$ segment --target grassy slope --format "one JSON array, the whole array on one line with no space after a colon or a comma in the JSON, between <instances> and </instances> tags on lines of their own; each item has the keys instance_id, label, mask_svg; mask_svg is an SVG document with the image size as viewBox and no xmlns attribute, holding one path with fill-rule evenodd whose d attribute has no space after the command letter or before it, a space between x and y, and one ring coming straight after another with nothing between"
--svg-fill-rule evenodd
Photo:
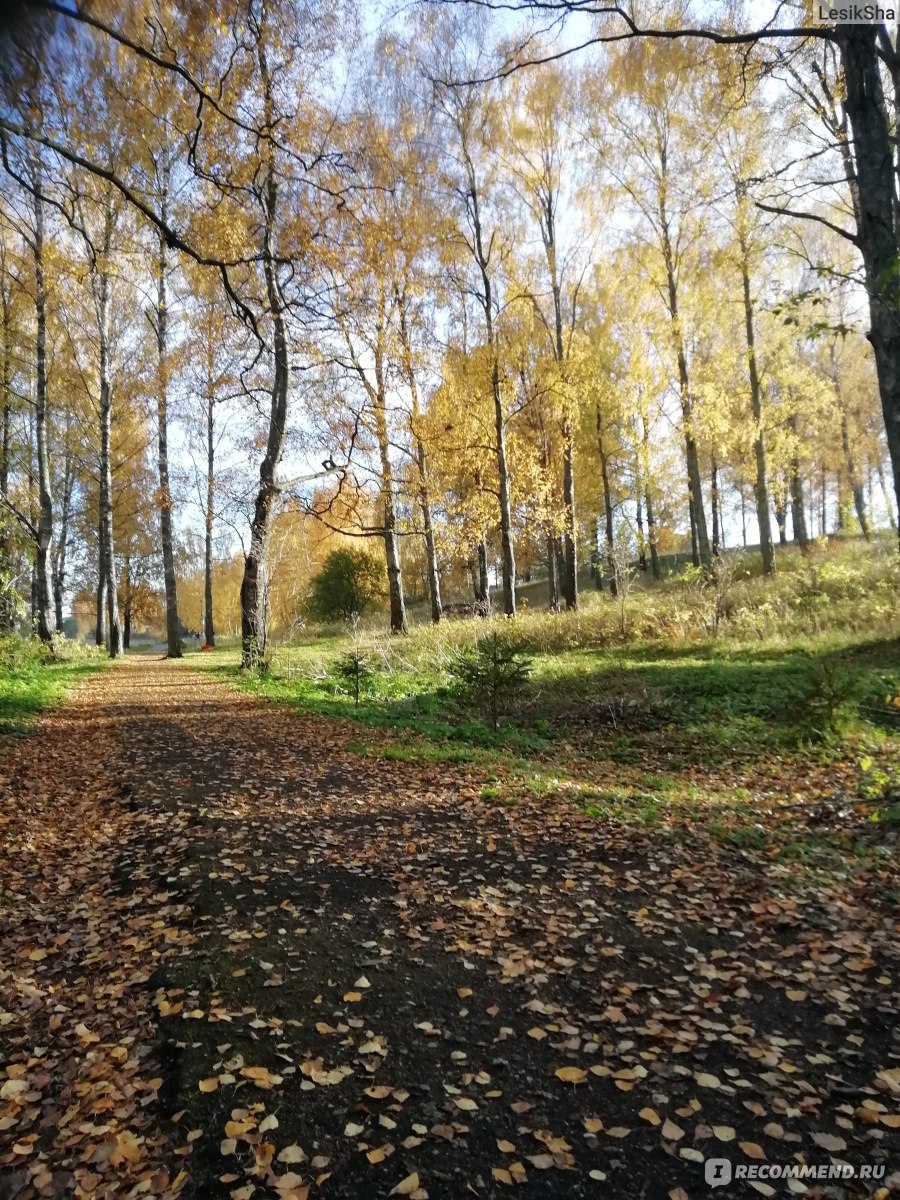
<instances>
[{"instance_id":1,"label":"grassy slope","mask_svg":"<svg viewBox=\"0 0 900 1200\"><path fill-rule=\"evenodd\" d=\"M330 639L282 649L268 676L243 678L238 671L238 650L227 647L195 661L241 683L245 688L326 716L349 718L364 725L415 732L427 738L501 750L541 751L550 749L569 716L577 718L585 711L602 704L625 705L663 715L670 732L683 731L726 745L751 740L771 746L790 745L803 735L819 708L809 706L811 693L834 671L831 687L847 697L848 708L858 713L860 701L875 699L892 687L900 666L900 643L895 638L823 635L811 639L748 647L712 641L671 643L646 642L596 649L534 652L531 680L508 704L508 720L496 734L452 692L447 674L435 662L395 661L370 683L357 708L343 683L328 670L349 647L349 640Z\"/></svg>"},{"instance_id":2,"label":"grassy slope","mask_svg":"<svg viewBox=\"0 0 900 1200\"><path fill-rule=\"evenodd\" d=\"M497 733L452 691L445 667L450 656L486 631L478 620L419 626L408 639L391 639L374 630L362 638L370 660L379 668L357 708L332 668L351 645L350 637L312 631L302 643L278 649L269 673L259 678L240 675L236 648L221 649L194 660L244 688L322 716L350 719L359 725L358 752L401 761L469 762L480 779L486 796L510 804L523 795L565 795L598 814L652 825L684 819L751 824L764 809L837 796L882 801L900 820L900 708L885 701L900 694L900 632L895 561L877 548L835 547L811 562L795 557L775 581L739 578L724 598L727 615L717 637L708 636L708 597L690 577L628 598L628 635L652 632L658 636L622 640L617 605L607 597L590 596L579 615L526 612L512 626L496 623L533 656L533 676L509 701L507 717Z\"/></svg>"},{"instance_id":3,"label":"grassy slope","mask_svg":"<svg viewBox=\"0 0 900 1200\"><path fill-rule=\"evenodd\" d=\"M59 702L77 682L88 674L103 668L102 659L45 663L33 661L9 670L0 668L0 738L24 732L36 717Z\"/></svg>"}]
</instances>

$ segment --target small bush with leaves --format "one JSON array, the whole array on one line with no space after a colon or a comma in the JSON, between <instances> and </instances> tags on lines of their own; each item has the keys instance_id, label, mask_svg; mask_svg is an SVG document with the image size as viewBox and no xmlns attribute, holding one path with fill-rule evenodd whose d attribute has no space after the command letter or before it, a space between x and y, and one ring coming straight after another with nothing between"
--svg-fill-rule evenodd
<instances>
[{"instance_id":1,"label":"small bush with leaves","mask_svg":"<svg viewBox=\"0 0 900 1200\"><path fill-rule=\"evenodd\" d=\"M71 638L59 633L54 633L50 653L54 661L68 663L78 663L106 659L105 649L90 643Z\"/></svg>"},{"instance_id":2,"label":"small bush with leaves","mask_svg":"<svg viewBox=\"0 0 900 1200\"><path fill-rule=\"evenodd\" d=\"M462 695L485 708L490 717L493 729L498 729L500 712L510 694L523 684L530 675L532 663L521 648L495 632L479 641L472 650L460 652L447 668Z\"/></svg>"},{"instance_id":3,"label":"small bush with leaves","mask_svg":"<svg viewBox=\"0 0 900 1200\"><path fill-rule=\"evenodd\" d=\"M0 637L0 668L6 672L13 673L30 670L47 662L51 656L49 648L35 637L24 637L13 634Z\"/></svg>"},{"instance_id":4,"label":"small bush with leaves","mask_svg":"<svg viewBox=\"0 0 900 1200\"><path fill-rule=\"evenodd\" d=\"M327 557L321 569L311 582L310 607L318 618L325 621L338 619L348 621L365 612L383 595L383 568L374 555L361 548L350 547L333 550Z\"/></svg>"},{"instance_id":5,"label":"small bush with leaves","mask_svg":"<svg viewBox=\"0 0 900 1200\"><path fill-rule=\"evenodd\" d=\"M348 687L354 699L355 705L359 707L361 695L374 676L375 672L370 662L360 647L356 646L336 662L332 669L332 673Z\"/></svg>"},{"instance_id":6,"label":"small bush with leaves","mask_svg":"<svg viewBox=\"0 0 900 1200\"><path fill-rule=\"evenodd\" d=\"M808 678L807 691L798 714L798 723L813 740L826 740L846 733L857 713L860 691L859 683L853 676L828 659L812 665Z\"/></svg>"}]
</instances>

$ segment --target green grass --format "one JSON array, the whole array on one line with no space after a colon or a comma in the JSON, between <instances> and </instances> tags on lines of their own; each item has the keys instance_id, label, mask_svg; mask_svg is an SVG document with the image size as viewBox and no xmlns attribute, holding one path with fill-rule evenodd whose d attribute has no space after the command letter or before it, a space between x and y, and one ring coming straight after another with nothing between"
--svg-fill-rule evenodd
<instances>
[{"instance_id":1,"label":"green grass","mask_svg":"<svg viewBox=\"0 0 900 1200\"><path fill-rule=\"evenodd\" d=\"M570 801L588 815L649 829L694 823L734 849L767 853L777 861L821 860L825 851L789 813L779 816L777 834L760 832L760 813L800 799L815 801L833 787L854 789L877 809L875 821L895 822L898 797L891 791L900 772L900 678L900 617L895 600L900 579L893 546L852 544L824 547L809 558L781 554L776 580L762 579L752 567L736 578L717 636L708 630L708 588L691 569L629 597L628 638L622 639L616 604L609 598L588 595L580 612L553 614L529 609L512 622L468 620L414 625L409 637L393 638L374 624L358 636L372 671L358 706L333 668L353 645L348 631L309 628L299 640L276 649L265 675L241 674L236 646L194 656L192 662L243 688L308 713L353 722L350 748L361 755L401 763L467 765L488 804ZM532 658L532 674L507 700L499 730L455 691L447 664L492 629L498 629Z\"/></svg>"},{"instance_id":2,"label":"green grass","mask_svg":"<svg viewBox=\"0 0 900 1200\"><path fill-rule=\"evenodd\" d=\"M46 661L36 656L30 657L11 666L0 667L0 739L25 732L37 717L60 702L69 690L84 677L102 668L104 661L98 658L82 659L75 661Z\"/></svg>"},{"instance_id":3,"label":"green grass","mask_svg":"<svg viewBox=\"0 0 900 1200\"><path fill-rule=\"evenodd\" d=\"M444 667L447 658L422 653L415 636L381 654L380 667L357 706L343 683L329 673L329 667L346 649L347 641L313 642L280 650L268 674L252 677L239 673L237 650L220 650L192 660L249 690L307 711L385 730L407 731L447 748L464 746L456 761L472 761L480 750L529 759L555 753L573 738L588 743L583 728L603 729L603 752L619 762L639 764L646 735L665 729L671 746L702 745L712 759L740 750L788 750L804 742L828 742L882 720L888 724L892 715L883 697L896 690L900 676L900 641L831 634L758 646L736 646L717 640L675 643L653 642L562 652L533 652L533 676L508 699L506 717L497 732L454 693ZM665 790L665 782L650 771L645 790Z\"/></svg>"},{"instance_id":4,"label":"green grass","mask_svg":"<svg viewBox=\"0 0 900 1200\"><path fill-rule=\"evenodd\" d=\"M437 743L459 744L459 754L452 755L456 761L471 761L473 750L482 749L530 754L544 750L548 744L547 731L525 725L507 724L494 732L483 719L467 710L454 696L444 673L438 668L414 670L402 662L374 675L357 706L346 684L328 673L328 669L348 648L349 640L328 639L324 656L321 643L291 648L280 655L277 664L265 675L243 675L238 668L238 650L217 650L192 659L192 663L212 670L247 690L307 711L334 718L348 719L373 728L407 730Z\"/></svg>"}]
</instances>

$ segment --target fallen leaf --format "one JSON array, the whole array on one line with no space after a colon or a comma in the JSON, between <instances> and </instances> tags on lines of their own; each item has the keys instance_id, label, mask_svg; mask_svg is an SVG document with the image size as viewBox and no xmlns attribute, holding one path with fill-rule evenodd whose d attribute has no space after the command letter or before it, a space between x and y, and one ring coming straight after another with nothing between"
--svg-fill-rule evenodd
<instances>
[{"instance_id":1,"label":"fallen leaf","mask_svg":"<svg viewBox=\"0 0 900 1200\"><path fill-rule=\"evenodd\" d=\"M694 1074L694 1079L699 1086L711 1089L718 1089L721 1085L719 1079L714 1075L703 1072L698 1072Z\"/></svg>"},{"instance_id":2,"label":"fallen leaf","mask_svg":"<svg viewBox=\"0 0 900 1200\"><path fill-rule=\"evenodd\" d=\"M546 1170L551 1168L555 1165L555 1161L552 1155L548 1154L538 1154L526 1156L527 1161L531 1163L536 1169L542 1170Z\"/></svg>"},{"instance_id":3,"label":"fallen leaf","mask_svg":"<svg viewBox=\"0 0 900 1200\"><path fill-rule=\"evenodd\" d=\"M414 1172L406 1177L391 1190L388 1195L408 1196L417 1191L420 1185L418 1173Z\"/></svg>"},{"instance_id":4,"label":"fallen leaf","mask_svg":"<svg viewBox=\"0 0 900 1200\"><path fill-rule=\"evenodd\" d=\"M765 1159L765 1151L756 1143L742 1141L738 1143L740 1149L747 1157L758 1160Z\"/></svg>"},{"instance_id":5,"label":"fallen leaf","mask_svg":"<svg viewBox=\"0 0 900 1200\"><path fill-rule=\"evenodd\" d=\"M568 1083L577 1084L584 1083L587 1078L587 1070L572 1066L567 1066L555 1069L555 1076L562 1081Z\"/></svg>"},{"instance_id":6,"label":"fallen leaf","mask_svg":"<svg viewBox=\"0 0 900 1200\"><path fill-rule=\"evenodd\" d=\"M269 1089L273 1086L274 1080L267 1068L263 1067L250 1066L240 1067L240 1074L254 1083L259 1087L265 1089Z\"/></svg>"},{"instance_id":7,"label":"fallen leaf","mask_svg":"<svg viewBox=\"0 0 900 1200\"><path fill-rule=\"evenodd\" d=\"M277 1161L286 1165L297 1164L305 1162L307 1157L303 1149L298 1144L292 1144L283 1148L277 1155Z\"/></svg>"},{"instance_id":8,"label":"fallen leaf","mask_svg":"<svg viewBox=\"0 0 900 1200\"><path fill-rule=\"evenodd\" d=\"M681 1147L679 1150L679 1157L692 1162L701 1163L705 1161L704 1156L702 1152L692 1147Z\"/></svg>"},{"instance_id":9,"label":"fallen leaf","mask_svg":"<svg viewBox=\"0 0 900 1200\"><path fill-rule=\"evenodd\" d=\"M847 1144L845 1140L838 1136L826 1132L824 1133L813 1133L811 1136L816 1145L822 1149L832 1153L837 1153L846 1150Z\"/></svg>"}]
</instances>

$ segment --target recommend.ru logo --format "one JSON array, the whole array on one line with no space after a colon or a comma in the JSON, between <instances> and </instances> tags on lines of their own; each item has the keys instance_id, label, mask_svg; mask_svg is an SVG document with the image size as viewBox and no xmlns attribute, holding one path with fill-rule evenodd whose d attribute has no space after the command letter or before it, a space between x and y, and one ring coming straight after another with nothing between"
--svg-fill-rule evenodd
<instances>
[{"instance_id":1,"label":"recommend.ru logo","mask_svg":"<svg viewBox=\"0 0 900 1200\"><path fill-rule=\"evenodd\" d=\"M712 1158L705 1161L705 1181L711 1187L725 1186L733 1180L757 1181L798 1179L823 1182L856 1179L870 1182L884 1178L886 1171L884 1164L866 1164L856 1167L847 1163L834 1162L829 1164L799 1164L795 1162L787 1164L732 1163L730 1159Z\"/></svg>"},{"instance_id":2,"label":"recommend.ru logo","mask_svg":"<svg viewBox=\"0 0 900 1200\"><path fill-rule=\"evenodd\" d=\"M714 1187L727 1185L731 1181L733 1173L731 1160L722 1158L712 1158L705 1161L705 1178L708 1185Z\"/></svg>"}]
</instances>

